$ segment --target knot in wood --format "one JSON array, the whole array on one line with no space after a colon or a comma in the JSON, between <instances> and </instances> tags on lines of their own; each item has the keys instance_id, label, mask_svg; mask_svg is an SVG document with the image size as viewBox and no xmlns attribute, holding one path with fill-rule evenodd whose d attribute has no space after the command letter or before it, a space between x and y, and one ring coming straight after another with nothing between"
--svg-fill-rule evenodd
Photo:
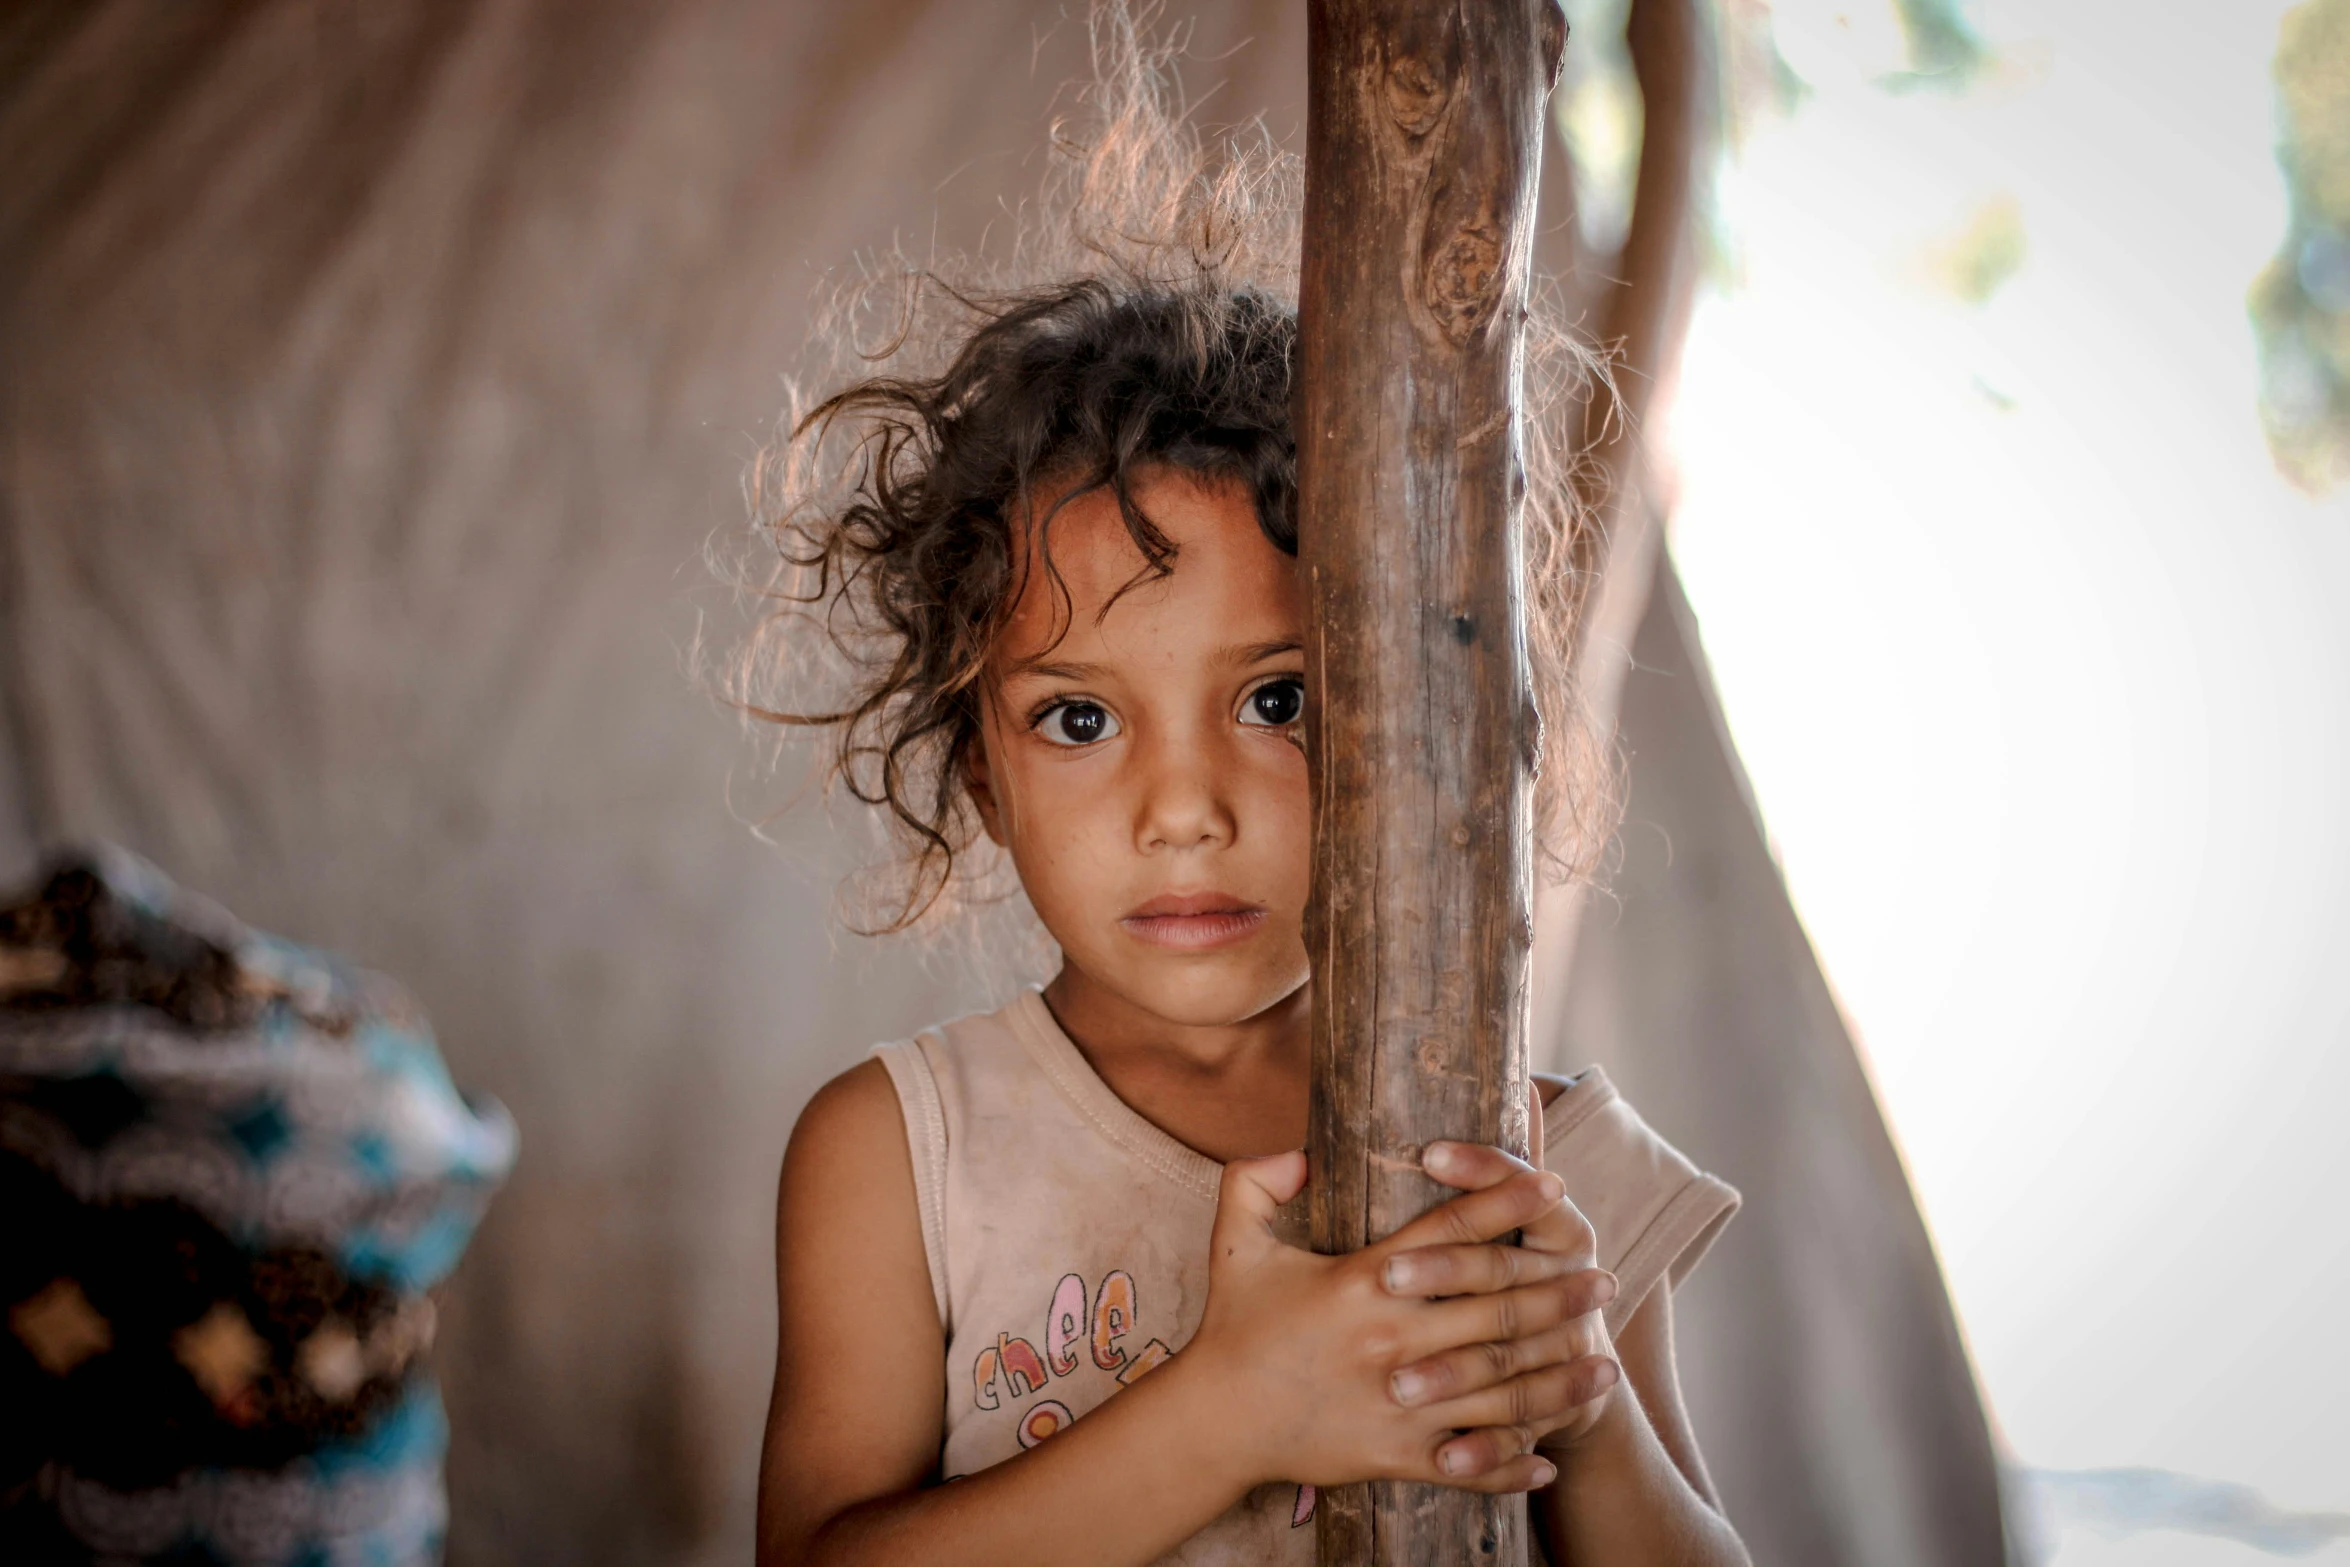
<instances>
[{"instance_id":1,"label":"knot in wood","mask_svg":"<svg viewBox=\"0 0 2350 1567\"><path fill-rule=\"evenodd\" d=\"M1433 1033L1423 1037L1414 1048L1412 1053L1416 1068L1424 1077L1448 1076L1453 1070L1453 1046L1451 1041L1442 1035Z\"/></svg>"},{"instance_id":2,"label":"knot in wood","mask_svg":"<svg viewBox=\"0 0 2350 1567\"><path fill-rule=\"evenodd\" d=\"M1490 317L1501 290L1505 250L1500 230L1480 219L1457 228L1431 255L1424 282L1424 295L1430 311L1449 340L1464 345Z\"/></svg>"},{"instance_id":3,"label":"knot in wood","mask_svg":"<svg viewBox=\"0 0 2350 1567\"><path fill-rule=\"evenodd\" d=\"M1448 74L1420 55L1400 52L1389 61L1385 83L1385 95L1392 119L1406 135L1416 139L1426 136L1439 123L1454 91Z\"/></svg>"}]
</instances>

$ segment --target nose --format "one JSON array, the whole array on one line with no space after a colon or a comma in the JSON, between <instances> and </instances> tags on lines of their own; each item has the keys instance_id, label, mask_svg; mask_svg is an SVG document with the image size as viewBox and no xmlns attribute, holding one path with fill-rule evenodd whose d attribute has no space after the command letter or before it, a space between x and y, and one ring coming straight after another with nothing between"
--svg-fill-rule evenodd
<instances>
[{"instance_id":1,"label":"nose","mask_svg":"<svg viewBox=\"0 0 2350 1567\"><path fill-rule=\"evenodd\" d=\"M1147 853L1227 846L1237 837L1237 821L1226 791L1236 769L1220 765L1213 748L1196 736L1172 736L1146 749L1141 757L1143 776L1136 826L1136 848Z\"/></svg>"}]
</instances>

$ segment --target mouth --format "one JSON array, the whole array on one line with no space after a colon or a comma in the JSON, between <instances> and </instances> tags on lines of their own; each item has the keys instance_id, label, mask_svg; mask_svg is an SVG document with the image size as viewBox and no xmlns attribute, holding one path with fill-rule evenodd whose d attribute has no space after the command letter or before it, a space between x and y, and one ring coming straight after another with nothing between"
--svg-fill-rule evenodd
<instances>
[{"instance_id":1,"label":"mouth","mask_svg":"<svg viewBox=\"0 0 2350 1567\"><path fill-rule=\"evenodd\" d=\"M1120 919L1121 926L1131 935L1150 944L1182 951L1206 951L1242 941L1262 926L1268 914L1264 907L1225 894L1211 892L1161 895L1142 904Z\"/></svg>"}]
</instances>

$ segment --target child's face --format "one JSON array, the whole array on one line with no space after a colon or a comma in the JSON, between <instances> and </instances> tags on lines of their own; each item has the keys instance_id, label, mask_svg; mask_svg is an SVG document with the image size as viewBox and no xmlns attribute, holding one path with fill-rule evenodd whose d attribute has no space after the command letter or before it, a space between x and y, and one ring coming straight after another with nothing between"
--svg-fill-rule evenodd
<instances>
[{"instance_id":1,"label":"child's face","mask_svg":"<svg viewBox=\"0 0 2350 1567\"><path fill-rule=\"evenodd\" d=\"M1134 488L1137 503L1179 550L1170 575L1124 592L1144 565L1106 488L1075 499L1052 523L1049 549L1073 602L1064 617L1032 555L1023 592L991 664L980 756L972 770L973 793L990 837L1009 849L1032 905L1084 979L1169 1024L1218 1027L1255 1016L1295 993L1309 977L1301 926L1308 885L1309 803L1303 750L1301 620L1294 562L1265 539L1245 488L1160 471Z\"/></svg>"}]
</instances>

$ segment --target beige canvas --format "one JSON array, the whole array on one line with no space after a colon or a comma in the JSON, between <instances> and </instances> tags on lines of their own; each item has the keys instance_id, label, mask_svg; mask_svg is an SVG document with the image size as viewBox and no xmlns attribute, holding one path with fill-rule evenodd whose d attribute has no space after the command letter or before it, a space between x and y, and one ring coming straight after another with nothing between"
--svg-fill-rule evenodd
<instances>
[{"instance_id":1,"label":"beige canvas","mask_svg":"<svg viewBox=\"0 0 2350 1567\"><path fill-rule=\"evenodd\" d=\"M772 805L730 720L694 691L684 666L701 611L728 612L699 559L705 541L741 526L740 469L777 407L819 270L886 243L971 245L1029 184L1056 87L1082 68L1082 35L1057 0L889 0L822 6L731 0L499 0L408 6L106 2L12 8L0 30L0 716L0 870L22 872L37 840L90 833L122 841L251 920L399 974L429 1006L458 1077L500 1096L521 1123L522 1159L446 1304L456 1562L740 1561L771 1345L772 1191L782 1141L805 1093L870 1045L990 999L945 961L835 936L826 921L834 878L865 846L815 813L780 819L770 849L746 825ZM1632 863L1620 923L1585 946L1575 1027L1667 1135L1748 1191L1748 1213L1689 1293L1689 1397L1725 1491L1765 1562L1988 1563L1995 1516L1981 1423L1898 1169L1800 942L1754 948L1680 921L1633 953L1639 911L1694 894L1643 882ZM1299 131L1303 7L1221 0L1199 7L1194 83L1222 83L1203 112ZM1635 806L1725 765L1718 750L1650 744L1634 724ZM1679 1020L1656 1012L1665 975L1741 988L1739 1007ZM1785 927L1777 881L1748 856L1721 916Z\"/></svg>"}]
</instances>

